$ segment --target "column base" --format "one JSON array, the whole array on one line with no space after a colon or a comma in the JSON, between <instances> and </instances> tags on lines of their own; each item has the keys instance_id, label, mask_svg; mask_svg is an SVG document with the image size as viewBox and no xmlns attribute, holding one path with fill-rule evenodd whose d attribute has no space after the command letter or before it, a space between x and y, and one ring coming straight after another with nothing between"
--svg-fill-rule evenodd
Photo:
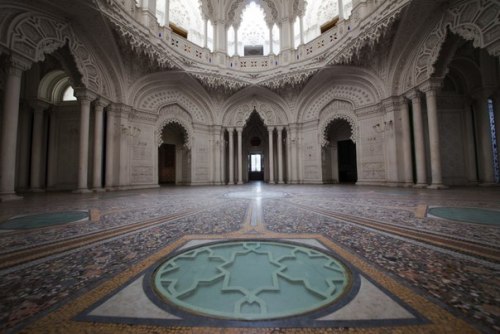
<instances>
[{"instance_id":1,"label":"column base","mask_svg":"<svg viewBox=\"0 0 500 334\"><path fill-rule=\"evenodd\" d=\"M71 192L77 194L82 194L91 193L92 191L88 189L78 189Z\"/></svg>"},{"instance_id":2,"label":"column base","mask_svg":"<svg viewBox=\"0 0 500 334\"><path fill-rule=\"evenodd\" d=\"M443 189L447 189L448 187L442 184L432 184L426 188L430 189L439 190Z\"/></svg>"},{"instance_id":3,"label":"column base","mask_svg":"<svg viewBox=\"0 0 500 334\"><path fill-rule=\"evenodd\" d=\"M104 192L107 190L103 188L93 188L92 191L95 192Z\"/></svg>"},{"instance_id":4,"label":"column base","mask_svg":"<svg viewBox=\"0 0 500 334\"><path fill-rule=\"evenodd\" d=\"M11 194L4 193L6 194L0 194L0 202L4 202L16 200L20 200L24 198L21 196L16 195L15 193L9 193Z\"/></svg>"},{"instance_id":5,"label":"column base","mask_svg":"<svg viewBox=\"0 0 500 334\"><path fill-rule=\"evenodd\" d=\"M419 183L421 184L414 184L413 187L415 188L424 189L422 188L427 188L428 186L429 185L425 184Z\"/></svg>"},{"instance_id":6,"label":"column base","mask_svg":"<svg viewBox=\"0 0 500 334\"><path fill-rule=\"evenodd\" d=\"M28 190L30 191L28 192L39 193L45 192L45 189L39 188L33 188Z\"/></svg>"},{"instance_id":7,"label":"column base","mask_svg":"<svg viewBox=\"0 0 500 334\"><path fill-rule=\"evenodd\" d=\"M275 182L273 181L268 181L268 184L275 184Z\"/></svg>"},{"instance_id":8,"label":"column base","mask_svg":"<svg viewBox=\"0 0 500 334\"><path fill-rule=\"evenodd\" d=\"M244 183L242 181L237 181L239 182L236 184L241 185Z\"/></svg>"},{"instance_id":9,"label":"column base","mask_svg":"<svg viewBox=\"0 0 500 334\"><path fill-rule=\"evenodd\" d=\"M414 187L414 183L412 182L406 182L402 185L402 187L411 188L409 187Z\"/></svg>"}]
</instances>

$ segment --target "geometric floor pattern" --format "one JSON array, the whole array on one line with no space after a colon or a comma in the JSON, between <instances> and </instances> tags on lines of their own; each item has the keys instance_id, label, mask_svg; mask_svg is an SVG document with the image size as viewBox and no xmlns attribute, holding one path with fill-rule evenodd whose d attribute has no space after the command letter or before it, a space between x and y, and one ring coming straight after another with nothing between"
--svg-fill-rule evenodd
<instances>
[{"instance_id":1,"label":"geometric floor pattern","mask_svg":"<svg viewBox=\"0 0 500 334\"><path fill-rule=\"evenodd\" d=\"M337 332L410 333L445 333L500 332L500 227L438 218L428 215L429 207L474 208L498 211L500 207L500 192L493 188L473 188L434 190L346 186L272 185L253 183L248 185L225 187L169 187L157 189L95 194L28 194L23 201L0 203L0 222L19 215L85 210L92 213L89 220L26 230L0 232L0 331L36 333L311 333ZM198 253L217 255L219 245L236 245L227 257L221 255L209 278L203 279L203 271L177 284L173 268L183 261L194 267L188 260ZM208 286L216 286L218 291L238 292L234 303L220 302ZM155 281L159 273L164 274L163 287L182 302L177 303L161 295ZM345 268L337 295L329 268ZM270 316L254 317L266 310L281 310L286 303L297 312ZM216 305L237 315L233 317L212 314L206 310ZM321 259L319 266L295 269L315 256ZM271 268L271 275L261 275L265 270L251 271L258 261ZM278 245L278 253L289 247L289 253L280 257L266 245ZM192 309L181 303L192 300L202 303ZM314 296L321 302L300 309ZM265 295L281 292L285 302ZM244 261L239 264L234 259L239 256Z\"/></svg>"}]
</instances>

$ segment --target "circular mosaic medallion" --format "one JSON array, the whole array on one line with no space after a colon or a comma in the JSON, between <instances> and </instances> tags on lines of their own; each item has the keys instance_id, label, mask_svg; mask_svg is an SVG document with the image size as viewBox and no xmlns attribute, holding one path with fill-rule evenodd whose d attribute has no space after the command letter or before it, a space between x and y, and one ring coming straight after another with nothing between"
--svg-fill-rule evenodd
<instances>
[{"instance_id":1,"label":"circular mosaic medallion","mask_svg":"<svg viewBox=\"0 0 500 334\"><path fill-rule=\"evenodd\" d=\"M45 227L55 225L57 225L85 220L87 220L89 216L87 211L69 211L63 212L44 213L21 216L11 218L4 222L0 224L0 229L14 230L19 229L29 229Z\"/></svg>"},{"instance_id":2,"label":"circular mosaic medallion","mask_svg":"<svg viewBox=\"0 0 500 334\"><path fill-rule=\"evenodd\" d=\"M429 209L428 212L431 215L442 218L458 221L476 223L494 225L500 225L500 211L496 211L492 210L476 208L445 207L435 207Z\"/></svg>"},{"instance_id":3,"label":"circular mosaic medallion","mask_svg":"<svg viewBox=\"0 0 500 334\"><path fill-rule=\"evenodd\" d=\"M350 288L351 275L346 267L338 260L324 253L306 246L281 242L261 241L240 241L207 245L186 251L168 260L157 269L153 276L154 287L157 294L169 303L191 313L219 318L245 320L267 320L298 315L319 309L341 299Z\"/></svg>"}]
</instances>

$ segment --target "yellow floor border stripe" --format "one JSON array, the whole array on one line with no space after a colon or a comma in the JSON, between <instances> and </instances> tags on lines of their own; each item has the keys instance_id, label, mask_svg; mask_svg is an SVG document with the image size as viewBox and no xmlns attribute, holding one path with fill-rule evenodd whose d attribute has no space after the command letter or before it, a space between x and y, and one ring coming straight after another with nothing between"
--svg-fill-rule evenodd
<instances>
[{"instance_id":1,"label":"yellow floor border stripe","mask_svg":"<svg viewBox=\"0 0 500 334\"><path fill-rule=\"evenodd\" d=\"M191 240L213 240L246 239L250 238L241 231L224 235L190 235L177 240L131 268L117 275L85 294L43 317L21 331L23 333L70 333L74 334L103 333L142 333L223 334L243 334L310 333L330 333L345 332L344 328L289 328L278 331L274 328L216 328L194 327L179 327L173 328L148 325L136 325L97 323L75 322L72 318L114 291L123 287L129 280L159 261L175 250ZM348 333L476 333L478 332L463 320L454 316L449 312L419 295L374 267L361 258L349 252L322 235L306 234L281 234L268 232L263 235L255 236L260 239L315 239L321 242L327 247L338 254L355 267L364 275L368 277L393 294L432 322L424 325L377 327L373 328L350 328Z\"/></svg>"}]
</instances>

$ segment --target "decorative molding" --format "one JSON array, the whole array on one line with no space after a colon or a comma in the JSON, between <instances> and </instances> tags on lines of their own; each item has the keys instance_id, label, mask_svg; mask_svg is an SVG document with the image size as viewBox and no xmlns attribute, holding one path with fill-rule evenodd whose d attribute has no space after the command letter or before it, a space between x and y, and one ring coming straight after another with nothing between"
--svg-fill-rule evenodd
<instances>
[{"instance_id":1,"label":"decorative molding","mask_svg":"<svg viewBox=\"0 0 500 334\"><path fill-rule=\"evenodd\" d=\"M491 1L491 2L480 0L469 0L467 1L462 1L447 10L431 32L426 38L420 46L413 61L410 65L404 89L407 89L415 87L432 77L435 72L435 66L442 48L443 43L445 42L448 30L458 35L467 40L472 41L474 47L485 48L492 56L500 57L500 6L497 2Z\"/></svg>"},{"instance_id":2,"label":"decorative molding","mask_svg":"<svg viewBox=\"0 0 500 334\"><path fill-rule=\"evenodd\" d=\"M157 142L159 147L162 143L162 131L164 127L168 124L173 123L177 124L183 127L186 132L186 136L184 145L187 149L191 149L192 147L194 137L193 132L193 128L192 123L187 112L182 109L177 105L173 105L163 108L160 112L160 116L158 119L156 128Z\"/></svg>"},{"instance_id":3,"label":"decorative molding","mask_svg":"<svg viewBox=\"0 0 500 334\"><path fill-rule=\"evenodd\" d=\"M351 128L351 135L350 139L355 143L359 137L359 131L357 123L357 118L353 110L352 105L348 102L339 100L335 100L325 108L322 112L322 118L320 121L318 129L319 139L321 147L323 147L329 144L328 138L328 126L334 121L338 119L344 120L348 122Z\"/></svg>"}]
</instances>

